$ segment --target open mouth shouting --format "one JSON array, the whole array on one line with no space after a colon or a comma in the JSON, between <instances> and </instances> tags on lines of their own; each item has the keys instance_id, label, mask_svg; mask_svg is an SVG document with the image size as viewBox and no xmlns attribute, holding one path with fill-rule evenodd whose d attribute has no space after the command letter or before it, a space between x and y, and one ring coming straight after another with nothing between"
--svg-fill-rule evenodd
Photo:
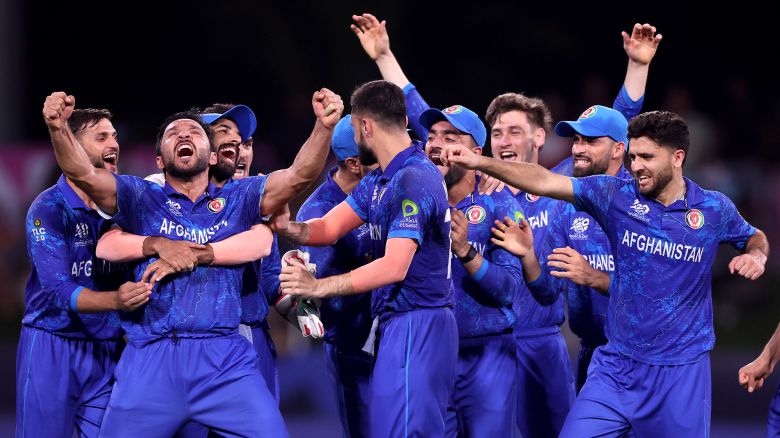
<instances>
[{"instance_id":1,"label":"open mouth shouting","mask_svg":"<svg viewBox=\"0 0 780 438\"><path fill-rule=\"evenodd\" d=\"M187 140L185 140L178 143L177 144L174 151L176 158L186 159L193 156L195 153L194 144Z\"/></svg>"},{"instance_id":2,"label":"open mouth shouting","mask_svg":"<svg viewBox=\"0 0 780 438\"><path fill-rule=\"evenodd\" d=\"M112 147L105 149L101 157L104 167L110 171L116 173L118 165L118 161L119 153L118 149Z\"/></svg>"},{"instance_id":3,"label":"open mouth shouting","mask_svg":"<svg viewBox=\"0 0 780 438\"><path fill-rule=\"evenodd\" d=\"M238 149L238 145L233 143L227 143L220 146L218 152L221 161L223 161L231 165L235 164L239 153Z\"/></svg>"},{"instance_id":4,"label":"open mouth shouting","mask_svg":"<svg viewBox=\"0 0 780 438\"><path fill-rule=\"evenodd\" d=\"M502 160L507 161L516 161L517 157L517 153L510 151L504 151L499 154L499 158Z\"/></svg>"},{"instance_id":5,"label":"open mouth shouting","mask_svg":"<svg viewBox=\"0 0 780 438\"><path fill-rule=\"evenodd\" d=\"M432 146L429 151L428 155L430 160L436 165L438 166L442 166L444 165L441 159L442 149L441 147L433 146Z\"/></svg>"}]
</instances>

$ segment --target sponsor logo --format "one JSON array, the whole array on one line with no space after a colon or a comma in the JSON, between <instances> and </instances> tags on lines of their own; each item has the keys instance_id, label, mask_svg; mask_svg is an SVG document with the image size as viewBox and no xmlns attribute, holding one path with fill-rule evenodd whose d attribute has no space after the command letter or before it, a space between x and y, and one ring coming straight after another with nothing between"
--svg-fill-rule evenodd
<instances>
[{"instance_id":1,"label":"sponsor logo","mask_svg":"<svg viewBox=\"0 0 780 438\"><path fill-rule=\"evenodd\" d=\"M447 114L457 114L463 111L463 107L460 105L456 105L448 107L443 110L442 109L442 113Z\"/></svg>"},{"instance_id":2,"label":"sponsor logo","mask_svg":"<svg viewBox=\"0 0 780 438\"><path fill-rule=\"evenodd\" d=\"M36 218L33 223L34 227L39 228L41 227L42 223L43 222L39 219L41 218Z\"/></svg>"},{"instance_id":3,"label":"sponsor logo","mask_svg":"<svg viewBox=\"0 0 780 438\"><path fill-rule=\"evenodd\" d=\"M588 238L586 231L588 230L590 222L590 218L584 217L576 217L572 222L570 229L574 233L569 235L570 238L576 240L587 240Z\"/></svg>"},{"instance_id":4,"label":"sponsor logo","mask_svg":"<svg viewBox=\"0 0 780 438\"><path fill-rule=\"evenodd\" d=\"M591 106L582 113L579 118L584 119L589 118L596 114L597 110L597 106Z\"/></svg>"},{"instance_id":5,"label":"sponsor logo","mask_svg":"<svg viewBox=\"0 0 780 438\"><path fill-rule=\"evenodd\" d=\"M226 203L226 202L225 198L216 198L212 200L207 204L207 206L209 211L213 213L217 213L221 211L224 207Z\"/></svg>"},{"instance_id":6,"label":"sponsor logo","mask_svg":"<svg viewBox=\"0 0 780 438\"><path fill-rule=\"evenodd\" d=\"M648 223L648 220L646 216L649 212L649 206L645 204L640 203L638 199L635 199L633 203L629 208L633 211L629 211L629 215L635 218L643 221Z\"/></svg>"},{"instance_id":7,"label":"sponsor logo","mask_svg":"<svg viewBox=\"0 0 780 438\"><path fill-rule=\"evenodd\" d=\"M176 202L169 199L170 200L167 200L166 204L169 210L172 214L176 216L180 216L182 215L181 208L180 204Z\"/></svg>"},{"instance_id":8,"label":"sponsor logo","mask_svg":"<svg viewBox=\"0 0 780 438\"><path fill-rule=\"evenodd\" d=\"M536 202L540 198L539 196L528 193L527 194L526 192L525 197L528 202Z\"/></svg>"},{"instance_id":9,"label":"sponsor logo","mask_svg":"<svg viewBox=\"0 0 780 438\"><path fill-rule=\"evenodd\" d=\"M402 210L404 217L407 217L415 215L419 213L419 209L416 203L408 199L402 200Z\"/></svg>"},{"instance_id":10,"label":"sponsor logo","mask_svg":"<svg viewBox=\"0 0 780 438\"><path fill-rule=\"evenodd\" d=\"M485 220L486 216L486 212L484 208L477 205L469 207L466 211L466 216L469 222L470 223L475 225L481 223Z\"/></svg>"},{"instance_id":11,"label":"sponsor logo","mask_svg":"<svg viewBox=\"0 0 780 438\"><path fill-rule=\"evenodd\" d=\"M523 213L519 211L515 211L514 214L514 220L516 223L520 223L521 221L525 219L525 217Z\"/></svg>"},{"instance_id":12,"label":"sponsor logo","mask_svg":"<svg viewBox=\"0 0 780 438\"><path fill-rule=\"evenodd\" d=\"M700 210L696 209L691 209L686 213L685 218L686 223L690 228L694 229L698 229L702 227L705 223L704 215Z\"/></svg>"},{"instance_id":13,"label":"sponsor logo","mask_svg":"<svg viewBox=\"0 0 780 438\"><path fill-rule=\"evenodd\" d=\"M78 247L88 246L93 244L93 240L90 235L89 226L85 223L76 223L75 230L74 234L76 238L74 245Z\"/></svg>"}]
</instances>

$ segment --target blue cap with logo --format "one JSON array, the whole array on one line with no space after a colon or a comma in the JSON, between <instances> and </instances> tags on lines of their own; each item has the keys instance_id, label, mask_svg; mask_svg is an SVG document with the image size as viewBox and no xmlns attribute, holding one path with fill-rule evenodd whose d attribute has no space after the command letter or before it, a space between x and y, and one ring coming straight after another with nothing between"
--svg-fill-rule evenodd
<instances>
[{"instance_id":1,"label":"blue cap with logo","mask_svg":"<svg viewBox=\"0 0 780 438\"><path fill-rule=\"evenodd\" d=\"M351 124L351 115L346 115L338 122L334 129L334 132L331 141L331 148L338 161L343 161L348 158L359 156L358 147L354 139L354 130Z\"/></svg>"},{"instance_id":2,"label":"blue cap with logo","mask_svg":"<svg viewBox=\"0 0 780 438\"><path fill-rule=\"evenodd\" d=\"M577 134L588 137L602 137L606 136L617 142L622 142L628 145L627 134L628 123L625 117L619 111L600 105L596 105L588 108L581 114L577 121L563 121L558 123L555 127L555 133L562 137L573 137Z\"/></svg>"},{"instance_id":3,"label":"blue cap with logo","mask_svg":"<svg viewBox=\"0 0 780 438\"><path fill-rule=\"evenodd\" d=\"M255 115L251 109L244 105L236 105L222 114L214 113L209 113L201 114L201 120L205 123L211 125L220 119L226 118L235 122L239 130L242 142L244 142L253 135L257 127L257 123Z\"/></svg>"},{"instance_id":4,"label":"blue cap with logo","mask_svg":"<svg viewBox=\"0 0 780 438\"><path fill-rule=\"evenodd\" d=\"M446 120L459 130L472 136L479 147L484 147L487 136L487 130L477 114L465 107L460 105L456 105L440 110L433 108L429 108L420 115L419 121L426 129L430 129L437 122Z\"/></svg>"}]
</instances>

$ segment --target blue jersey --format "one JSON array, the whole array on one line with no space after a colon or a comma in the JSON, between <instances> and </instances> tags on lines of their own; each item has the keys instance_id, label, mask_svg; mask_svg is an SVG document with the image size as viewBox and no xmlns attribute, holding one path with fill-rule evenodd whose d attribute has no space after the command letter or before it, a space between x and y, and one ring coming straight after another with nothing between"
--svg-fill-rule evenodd
<instances>
[{"instance_id":1,"label":"blue jersey","mask_svg":"<svg viewBox=\"0 0 780 438\"><path fill-rule=\"evenodd\" d=\"M654 365L678 365L694 362L714 347L711 290L711 269L719 243L729 243L740 250L757 230L742 218L732 202L724 194L705 190L686 178L686 197L667 206L641 195L635 181L601 175L581 178L572 178L576 207L587 212L597 220L606 233L615 256L616 270L611 282L607 335L610 345L636 361Z\"/></svg>"},{"instance_id":2,"label":"blue jersey","mask_svg":"<svg viewBox=\"0 0 780 438\"><path fill-rule=\"evenodd\" d=\"M256 326L266 320L270 305L274 304L279 294L279 288L280 282L279 277L281 270L281 257L279 253L277 237L274 233L271 251L268 256L254 262L246 264L243 274L241 301L241 324Z\"/></svg>"},{"instance_id":3,"label":"blue jersey","mask_svg":"<svg viewBox=\"0 0 780 438\"><path fill-rule=\"evenodd\" d=\"M374 258L384 257L386 241L392 238L413 238L419 245L404 280L375 290L372 297L372 313L375 317L387 312L403 312L421 308L452 306L452 288L450 267L450 216L445 183L439 170L426 156L417 141L396 155L383 172L379 167L363 178L346 200L359 217L369 225L369 234L373 244Z\"/></svg>"},{"instance_id":4,"label":"blue jersey","mask_svg":"<svg viewBox=\"0 0 780 438\"><path fill-rule=\"evenodd\" d=\"M256 223L259 217L259 204L265 188L266 177L251 177L230 181L221 190L210 183L206 192L193 202L186 196L177 192L167 183L163 186L131 176L116 176L118 212L114 218L115 222L126 231L137 235L165 237L174 240L190 240L202 244L219 241L250 228ZM139 347L163 337L212 337L235 332L240 321L242 280L245 265L232 266L199 266L193 271L167 277L157 285L148 303L139 310L122 315L122 323L129 341ZM156 259L152 258L139 263L135 270L136 278L140 278L147 266Z\"/></svg>"},{"instance_id":5,"label":"blue jersey","mask_svg":"<svg viewBox=\"0 0 780 438\"><path fill-rule=\"evenodd\" d=\"M85 205L62 175L56 185L42 192L35 200L28 211L26 219L27 249L32 268L25 290L25 309L22 323L26 326L37 328L53 334L74 338L115 339L121 336L118 312L105 312L85 314L75 312L78 293L84 288L99 291L115 291L128 277L127 265L121 264L111 264L95 257L95 250L98 238L111 225L102 219L97 212Z\"/></svg>"},{"instance_id":6,"label":"blue jersey","mask_svg":"<svg viewBox=\"0 0 780 438\"><path fill-rule=\"evenodd\" d=\"M560 291L566 296L569 316L569 324L573 332L580 337L583 345L594 348L607 342L604 328L607 314L608 300L607 296L594 289L576 284L569 280L554 277L548 274L552 270L543 259L539 261L542 267L541 275L534 282L528 283L528 287L540 303L553 302ZM547 240L541 250L542 254L551 254L554 248L571 247L582 255L593 268L613 275L615 270L615 262L608 239L601 227L591 216L582 211L577 211L571 203L557 200L550 214L556 219L551 222ZM630 180L631 176L622 165L616 176Z\"/></svg>"},{"instance_id":7,"label":"blue jersey","mask_svg":"<svg viewBox=\"0 0 780 438\"><path fill-rule=\"evenodd\" d=\"M491 229L495 220L502 220L506 216L518 220L523 217L518 204L509 191L494 192L490 195L480 195L476 187L474 191L455 206L464 213L468 221L468 241L485 259L475 275L469 275L461 263L456 259L452 260L455 312L460 338L499 334L510 331L517 323L517 315L512 309L512 303L521 292L526 293L519 259L507 251L491 242Z\"/></svg>"},{"instance_id":8,"label":"blue jersey","mask_svg":"<svg viewBox=\"0 0 780 438\"><path fill-rule=\"evenodd\" d=\"M356 347L360 349L368 336L371 326L371 294L364 293L348 296L331 298L323 300L320 309L322 322L326 330L324 340L338 345ZM316 264L318 279L346 273L371 262L372 247L368 224L364 224L345 235L330 247L302 247L301 249L310 253L310 262ZM302 205L297 214L297 220L302 221L322 217L348 197L333 179L337 166L328 171L326 179L309 197Z\"/></svg>"}]
</instances>

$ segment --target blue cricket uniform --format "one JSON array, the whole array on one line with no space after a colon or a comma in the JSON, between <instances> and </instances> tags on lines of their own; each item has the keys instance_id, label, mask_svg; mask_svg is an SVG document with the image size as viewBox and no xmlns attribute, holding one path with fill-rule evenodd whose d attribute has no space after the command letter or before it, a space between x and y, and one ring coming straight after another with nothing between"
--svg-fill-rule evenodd
<instances>
[{"instance_id":1,"label":"blue cricket uniform","mask_svg":"<svg viewBox=\"0 0 780 438\"><path fill-rule=\"evenodd\" d=\"M554 301L543 305L532 297L530 293L522 294L514 307L521 320L514 330L518 345L518 376L517 425L524 436L557 436L575 397L575 386L571 363L565 341L560 333L560 326L563 322L565 297L558 295ZM558 220L552 213L557 201L550 198L540 197L519 191L516 196L533 232L537 259L545 262L548 254L543 249L549 237L550 229L549 224ZM613 104L613 108L619 111L629 120L639 114L643 101L643 97L636 101L632 101L623 85ZM568 157L551 170L556 173L571 176L573 163L572 158Z\"/></svg>"},{"instance_id":2,"label":"blue cricket uniform","mask_svg":"<svg viewBox=\"0 0 780 438\"><path fill-rule=\"evenodd\" d=\"M704 190L687 178L685 198L665 206L640 194L635 181L600 175L582 178L572 178L576 207L588 213L599 222L609 239L615 259L615 274L612 278L607 323L608 343L594 353L586 382L568 418L560 436L599 436L628 433L631 429L636 435L659 436L707 436L709 432L711 388L709 353L715 341L712 317L711 268L719 243L728 243L741 250L756 230L742 218L732 202L722 193Z\"/></svg>"},{"instance_id":3,"label":"blue cricket uniform","mask_svg":"<svg viewBox=\"0 0 780 438\"><path fill-rule=\"evenodd\" d=\"M452 260L456 318L460 340L454 392L451 405L448 410L447 436L512 436L515 425L515 401L516 397L515 378L517 371L516 348L511 329L517 324L517 316L512 307L513 300L525 286L519 259L491 242L491 229L495 220L502 220L506 216L517 220L523 217L518 204L509 191L495 192L490 195L480 195L475 185L475 190L455 207L464 213L468 221L468 241L485 258L475 275L469 275L458 259Z\"/></svg>"},{"instance_id":4,"label":"blue cricket uniform","mask_svg":"<svg viewBox=\"0 0 780 438\"><path fill-rule=\"evenodd\" d=\"M378 340L379 344L371 382L370 423L372 436L443 436L445 429L446 406L452 394L458 344L457 325L451 309L453 302L450 266L450 216L445 185L441 173L422 151L420 144L415 142L395 156L384 171L376 169L363 178L346 200L359 217L368 224L375 258L384 257L387 239L396 238L414 239L419 245L404 280L375 290L372 294L372 315L379 320Z\"/></svg>"},{"instance_id":5,"label":"blue cricket uniform","mask_svg":"<svg viewBox=\"0 0 780 438\"><path fill-rule=\"evenodd\" d=\"M552 269L546 264L546 260L539 260L543 270L540 276L528 285L536 300L543 304L554 302L560 292L567 298L570 329L580 338L580 347L577 364L577 390L580 390L585 381L589 364L594 350L607 342L604 327L607 312L608 300L606 295L592 288L578 285L571 281L554 277L548 274ZM585 257L593 268L613 274L615 269L615 264L608 238L598 223L589 215L582 211L577 211L572 204L564 201L556 201L551 210L551 215L556 219L550 223L547 241L542 243L541 254L551 254L554 248L571 247ZM631 176L622 165L616 176L630 180Z\"/></svg>"},{"instance_id":6,"label":"blue cricket uniform","mask_svg":"<svg viewBox=\"0 0 780 438\"><path fill-rule=\"evenodd\" d=\"M191 272L168 277L158 283L149 302L142 309L122 315L122 325L127 335L128 346L123 353L115 372L116 381L100 436L170 436L187 421L197 422L220 434L246 436L286 436L287 432L276 401L258 370L255 350L238 331L241 315L242 278L246 266L200 266ZM166 184L162 186L130 176L116 176L118 213L113 218L117 224L130 233L203 243L218 241L250 228L259 219L259 204L265 188L266 177L250 177L230 182L220 189L211 184L195 202ZM135 275L139 277L154 258L137 264Z\"/></svg>"},{"instance_id":7,"label":"blue cricket uniform","mask_svg":"<svg viewBox=\"0 0 780 438\"><path fill-rule=\"evenodd\" d=\"M321 317L325 330L324 342L326 362L335 390L344 437L370 436L369 420L370 380L373 358L362 350L371 328L371 293L324 299L320 307ZM330 247L301 247L310 253L310 262L316 264L318 279L346 273L371 262L372 246L368 224L363 224L343 237ZM332 178L339 167L334 166L328 173L326 179L301 206L296 219L302 221L321 217L346 199L347 195Z\"/></svg>"},{"instance_id":8,"label":"blue cricket uniform","mask_svg":"<svg viewBox=\"0 0 780 438\"><path fill-rule=\"evenodd\" d=\"M124 345L117 312L83 314L76 311L78 294L85 288L97 291L115 291L129 277L126 265L108 263L95 257L95 250L98 238L111 225L81 200L62 175L56 185L42 192L31 205L26 218L27 249L31 264L31 271L25 290L25 308L17 357L16 435L20 437L72 437L75 428L79 436L94 437L98 434L110 397L114 370Z\"/></svg>"},{"instance_id":9,"label":"blue cricket uniform","mask_svg":"<svg viewBox=\"0 0 780 438\"><path fill-rule=\"evenodd\" d=\"M776 438L780 437L780 382L770 405L767 423L767 431L766 438Z\"/></svg>"}]
</instances>

